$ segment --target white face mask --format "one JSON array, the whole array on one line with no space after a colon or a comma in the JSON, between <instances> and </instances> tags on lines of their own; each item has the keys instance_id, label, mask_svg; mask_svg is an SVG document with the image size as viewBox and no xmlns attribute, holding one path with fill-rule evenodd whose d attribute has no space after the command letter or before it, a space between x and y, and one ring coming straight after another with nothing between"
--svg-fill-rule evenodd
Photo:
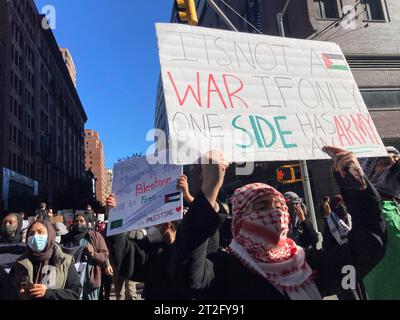
<instances>
[{"instance_id":1,"label":"white face mask","mask_svg":"<svg viewBox=\"0 0 400 320\"><path fill-rule=\"evenodd\" d=\"M162 236L159 230L154 226L150 226L147 232L148 240L152 243L162 242L163 241Z\"/></svg>"}]
</instances>

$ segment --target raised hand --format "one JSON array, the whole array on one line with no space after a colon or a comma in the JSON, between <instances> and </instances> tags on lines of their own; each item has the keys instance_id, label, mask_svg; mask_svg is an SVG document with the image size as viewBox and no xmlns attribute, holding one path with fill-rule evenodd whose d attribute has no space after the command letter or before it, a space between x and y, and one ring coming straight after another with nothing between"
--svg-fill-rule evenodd
<instances>
[{"instance_id":1,"label":"raised hand","mask_svg":"<svg viewBox=\"0 0 400 320\"><path fill-rule=\"evenodd\" d=\"M186 175L181 175L178 180L177 188L181 190L186 201L190 203L193 202L194 198L191 194L190 195L189 188L188 179Z\"/></svg>"},{"instance_id":2,"label":"raised hand","mask_svg":"<svg viewBox=\"0 0 400 320\"><path fill-rule=\"evenodd\" d=\"M295 204L293 207L294 211L296 214L300 222L302 222L306 220L305 215L306 214L304 210L301 206L300 204Z\"/></svg>"},{"instance_id":3,"label":"raised hand","mask_svg":"<svg viewBox=\"0 0 400 320\"><path fill-rule=\"evenodd\" d=\"M213 207L215 207L218 193L223 184L224 179L227 169L229 165L224 156L221 152L213 150L208 152L202 159L202 176L203 180L201 188L205 196Z\"/></svg>"},{"instance_id":4,"label":"raised hand","mask_svg":"<svg viewBox=\"0 0 400 320\"><path fill-rule=\"evenodd\" d=\"M341 179L338 180L338 184L343 187L351 188L354 187L358 189L365 189L367 186L364 180L364 173L359 163L355 154L340 148L329 146L325 146L322 150L333 158L334 166L334 170L339 173Z\"/></svg>"},{"instance_id":5,"label":"raised hand","mask_svg":"<svg viewBox=\"0 0 400 320\"><path fill-rule=\"evenodd\" d=\"M107 197L106 202L106 207L111 208L115 208L116 206L116 198L114 194L111 194Z\"/></svg>"}]
</instances>

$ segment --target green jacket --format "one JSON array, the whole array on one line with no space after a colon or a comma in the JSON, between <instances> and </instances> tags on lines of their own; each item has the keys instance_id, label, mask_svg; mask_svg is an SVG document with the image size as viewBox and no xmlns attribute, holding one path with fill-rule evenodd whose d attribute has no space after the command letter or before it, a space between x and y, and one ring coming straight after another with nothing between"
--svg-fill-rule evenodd
<instances>
[{"instance_id":1,"label":"green jacket","mask_svg":"<svg viewBox=\"0 0 400 320\"><path fill-rule=\"evenodd\" d=\"M383 214L387 223L387 247L385 256L381 261L364 279L364 283L368 296L370 300L400 300L400 209L398 204L394 201L382 201Z\"/></svg>"}]
</instances>

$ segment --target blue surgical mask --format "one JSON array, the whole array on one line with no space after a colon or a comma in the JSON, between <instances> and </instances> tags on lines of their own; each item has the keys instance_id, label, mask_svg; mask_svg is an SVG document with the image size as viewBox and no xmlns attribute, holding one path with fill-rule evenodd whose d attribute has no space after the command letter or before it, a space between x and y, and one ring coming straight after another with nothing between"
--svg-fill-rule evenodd
<instances>
[{"instance_id":1,"label":"blue surgical mask","mask_svg":"<svg viewBox=\"0 0 400 320\"><path fill-rule=\"evenodd\" d=\"M47 235L36 235L28 237L27 245L34 251L40 253L38 252L42 252L45 249L47 245L48 239Z\"/></svg>"}]
</instances>

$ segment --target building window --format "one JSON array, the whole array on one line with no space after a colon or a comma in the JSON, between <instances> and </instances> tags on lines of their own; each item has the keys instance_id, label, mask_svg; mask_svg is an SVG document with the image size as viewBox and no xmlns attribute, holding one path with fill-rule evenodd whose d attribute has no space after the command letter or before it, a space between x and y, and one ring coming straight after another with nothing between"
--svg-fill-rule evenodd
<instances>
[{"instance_id":1,"label":"building window","mask_svg":"<svg viewBox=\"0 0 400 320\"><path fill-rule=\"evenodd\" d=\"M365 103L369 110L386 109L396 109L400 110L400 89L394 90L388 90L382 89L384 90L375 89L371 90L361 89L361 93L365 102Z\"/></svg>"},{"instance_id":2,"label":"building window","mask_svg":"<svg viewBox=\"0 0 400 320\"><path fill-rule=\"evenodd\" d=\"M383 0L362 0L363 5L364 3L365 9L366 20L379 21L386 21L386 19L384 9ZM386 2L385 5L386 7Z\"/></svg>"},{"instance_id":3,"label":"building window","mask_svg":"<svg viewBox=\"0 0 400 320\"><path fill-rule=\"evenodd\" d=\"M337 2L337 0L314 0L314 5L316 13L316 17L319 19L338 19L339 17L339 12Z\"/></svg>"}]
</instances>

